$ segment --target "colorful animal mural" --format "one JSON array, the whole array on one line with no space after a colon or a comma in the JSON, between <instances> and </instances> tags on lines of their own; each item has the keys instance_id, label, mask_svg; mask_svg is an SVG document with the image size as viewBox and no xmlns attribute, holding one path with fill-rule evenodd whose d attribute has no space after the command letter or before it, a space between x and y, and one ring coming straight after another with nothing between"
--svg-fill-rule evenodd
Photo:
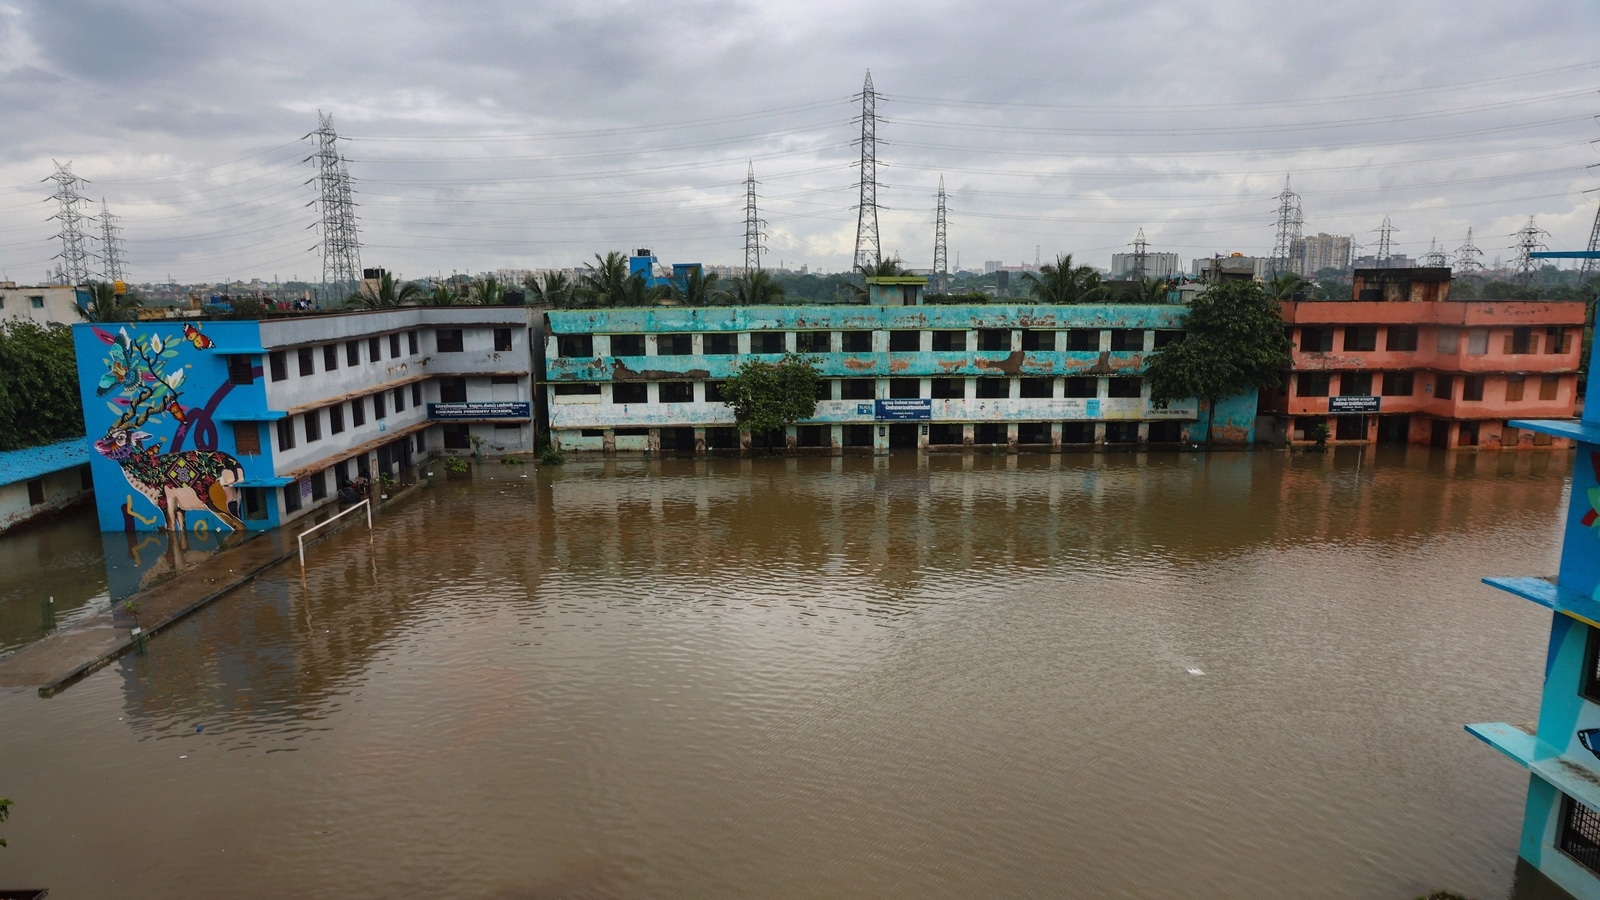
<instances>
[{"instance_id":1,"label":"colorful animal mural","mask_svg":"<svg viewBox=\"0 0 1600 900\"><path fill-rule=\"evenodd\" d=\"M188 515L195 511L209 512L231 530L242 530L237 483L244 479L243 465L231 455L211 448L161 453L162 438L144 428L159 428L166 424L165 413L177 424L168 446L179 446L196 410L181 405L181 389L186 375L183 368L166 369L178 353L177 344L185 340L197 348L212 346L194 325L184 325L182 333L163 339L158 333L142 332L131 338L125 327L114 335L95 327L94 334L111 348L104 360L105 370L96 387L97 396L115 395L107 406L118 415L104 436L93 443L97 451L120 467L129 485L156 505L165 531L188 530Z\"/></svg>"}]
</instances>

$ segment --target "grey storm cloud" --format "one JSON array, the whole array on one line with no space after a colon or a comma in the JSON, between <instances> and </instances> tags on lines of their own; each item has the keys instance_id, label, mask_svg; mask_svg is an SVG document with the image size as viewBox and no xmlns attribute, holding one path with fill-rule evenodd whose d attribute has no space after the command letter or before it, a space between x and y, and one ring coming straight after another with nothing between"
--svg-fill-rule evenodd
<instances>
[{"instance_id":1,"label":"grey storm cloud","mask_svg":"<svg viewBox=\"0 0 1600 900\"><path fill-rule=\"evenodd\" d=\"M869 67L878 92L882 249L920 267L932 262L933 193L942 174L949 189L951 262L1021 261L1066 251L1102 267L1143 228L1152 248L1190 257L1270 250L1275 198L1287 174L1302 197L1307 231L1351 234L1366 244L1385 214L1395 222L1398 253L1458 246L1469 226L1491 260L1530 215L1563 247L1585 244L1596 209L1593 176L1600 6L1564 2L1417 4L1144 3L873 3L181 2L146 0L0 0L0 94L10 139L0 148L0 268L19 281L44 277L55 251L46 177L58 159L89 181L84 193L120 214L134 280L320 276L308 133L322 110L333 115L357 190L363 261L408 275L574 265L607 250L650 246L663 260L742 264L744 173L755 165L770 261L835 271L850 265L855 235L856 94Z\"/></svg>"}]
</instances>

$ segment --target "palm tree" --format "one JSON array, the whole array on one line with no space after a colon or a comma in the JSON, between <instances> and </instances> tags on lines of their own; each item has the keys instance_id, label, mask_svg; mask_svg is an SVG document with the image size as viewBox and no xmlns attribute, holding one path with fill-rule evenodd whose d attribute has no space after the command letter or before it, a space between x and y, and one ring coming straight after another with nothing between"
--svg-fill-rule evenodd
<instances>
[{"instance_id":1,"label":"palm tree","mask_svg":"<svg viewBox=\"0 0 1600 900\"><path fill-rule=\"evenodd\" d=\"M460 301L460 294L456 289L445 283L435 283L432 290L420 296L419 305L428 306L448 306L457 305Z\"/></svg>"},{"instance_id":2,"label":"palm tree","mask_svg":"<svg viewBox=\"0 0 1600 900\"><path fill-rule=\"evenodd\" d=\"M573 290L579 305L587 307L607 307L624 305L630 294L630 289L627 283L630 279L628 257L618 251L610 251L603 257L595 253L596 265L580 276Z\"/></svg>"},{"instance_id":3,"label":"palm tree","mask_svg":"<svg viewBox=\"0 0 1600 900\"><path fill-rule=\"evenodd\" d=\"M92 282L89 289L90 299L85 307L78 307L78 314L86 320L93 322L106 322L129 321L137 318L137 310L142 308L142 300L130 290L120 295L115 293L115 286L107 282Z\"/></svg>"},{"instance_id":4,"label":"palm tree","mask_svg":"<svg viewBox=\"0 0 1600 900\"><path fill-rule=\"evenodd\" d=\"M369 291L364 287L347 299L345 306L367 309L385 309L403 306L419 301L423 295L423 288L416 282L400 284L386 270L380 278L375 291Z\"/></svg>"},{"instance_id":5,"label":"palm tree","mask_svg":"<svg viewBox=\"0 0 1600 900\"><path fill-rule=\"evenodd\" d=\"M1074 265L1072 254L1059 254L1055 261L1041 266L1038 273L1024 273L1023 278L1030 296L1041 303L1056 305L1069 305L1101 301L1106 296L1106 290L1097 271L1088 265Z\"/></svg>"},{"instance_id":6,"label":"palm tree","mask_svg":"<svg viewBox=\"0 0 1600 900\"><path fill-rule=\"evenodd\" d=\"M532 304L556 308L565 308L573 304L573 293L574 287L563 270L552 270L545 272L542 276L530 275L524 279L523 286L529 291Z\"/></svg>"},{"instance_id":7,"label":"palm tree","mask_svg":"<svg viewBox=\"0 0 1600 900\"><path fill-rule=\"evenodd\" d=\"M909 274L902 261L897 258L888 258L874 264L863 264L856 266L856 270L861 274L867 277L897 277Z\"/></svg>"},{"instance_id":8,"label":"palm tree","mask_svg":"<svg viewBox=\"0 0 1600 900\"><path fill-rule=\"evenodd\" d=\"M727 302L741 306L765 305L781 302L785 296L785 289L765 270L757 269L733 280L729 290L718 292Z\"/></svg>"},{"instance_id":9,"label":"palm tree","mask_svg":"<svg viewBox=\"0 0 1600 900\"><path fill-rule=\"evenodd\" d=\"M1148 305L1162 305L1168 303L1169 285L1165 279L1153 278L1139 278L1139 284L1136 294L1138 298L1138 303Z\"/></svg>"},{"instance_id":10,"label":"palm tree","mask_svg":"<svg viewBox=\"0 0 1600 900\"><path fill-rule=\"evenodd\" d=\"M716 287L719 277L716 273L705 274L702 268L697 266L689 271L682 288L678 287L675 283L670 285L670 292L673 298L684 305L697 307L713 305L720 292Z\"/></svg>"},{"instance_id":11,"label":"palm tree","mask_svg":"<svg viewBox=\"0 0 1600 900\"><path fill-rule=\"evenodd\" d=\"M494 276L487 276L472 282L467 286L466 297L466 302L471 305L497 306L503 303L504 291L503 287Z\"/></svg>"},{"instance_id":12,"label":"palm tree","mask_svg":"<svg viewBox=\"0 0 1600 900\"><path fill-rule=\"evenodd\" d=\"M1296 273L1288 272L1279 275L1272 280L1267 287L1267 294L1279 302L1286 302L1292 300L1297 292L1307 291L1313 287L1312 283Z\"/></svg>"}]
</instances>

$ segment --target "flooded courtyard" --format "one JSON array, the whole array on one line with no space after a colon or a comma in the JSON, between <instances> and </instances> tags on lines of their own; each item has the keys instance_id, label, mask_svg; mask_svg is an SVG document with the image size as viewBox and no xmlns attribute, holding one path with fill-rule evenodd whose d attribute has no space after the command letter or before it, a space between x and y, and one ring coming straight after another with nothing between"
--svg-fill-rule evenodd
<instances>
[{"instance_id":1,"label":"flooded courtyard","mask_svg":"<svg viewBox=\"0 0 1600 900\"><path fill-rule=\"evenodd\" d=\"M309 575L281 566L51 700L20 691L0 694L0 793L16 802L0 854L0 887L47 886L55 897L281 896L642 897L1408 897L1442 888L1485 899L1510 893L1527 775L1461 730L1467 721L1531 721L1537 711L1549 612L1478 584L1483 575L1548 573L1555 569L1570 455L1354 448L1340 452L589 461L539 471L490 463L395 505L372 533L350 528L311 548ZM37 593L57 591L58 620L114 597L124 536L86 532L70 518L1 543L0 642L13 647L46 630ZM24 575L13 562L32 552L44 571Z\"/></svg>"}]
</instances>

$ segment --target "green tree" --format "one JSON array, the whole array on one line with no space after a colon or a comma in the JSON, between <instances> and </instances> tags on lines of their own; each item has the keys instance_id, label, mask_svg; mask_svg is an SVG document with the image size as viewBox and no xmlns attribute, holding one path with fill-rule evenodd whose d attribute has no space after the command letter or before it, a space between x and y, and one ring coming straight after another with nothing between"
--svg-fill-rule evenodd
<instances>
[{"instance_id":1,"label":"green tree","mask_svg":"<svg viewBox=\"0 0 1600 900\"><path fill-rule=\"evenodd\" d=\"M7 821L9 817L12 801L6 798L0 797L0 823ZM6 839L0 837L0 847L8 846Z\"/></svg>"},{"instance_id":2,"label":"green tree","mask_svg":"<svg viewBox=\"0 0 1600 900\"><path fill-rule=\"evenodd\" d=\"M84 434L83 418L72 332L67 326L56 323L43 325L24 319L0 320L0 450L12 450L47 444Z\"/></svg>"},{"instance_id":3,"label":"green tree","mask_svg":"<svg viewBox=\"0 0 1600 900\"><path fill-rule=\"evenodd\" d=\"M705 274L702 268L697 267L689 270L682 288L673 283L670 289L673 299L685 305L697 307L713 305L723 294L717 287L719 276L715 273Z\"/></svg>"},{"instance_id":4,"label":"green tree","mask_svg":"<svg viewBox=\"0 0 1600 900\"><path fill-rule=\"evenodd\" d=\"M466 301L469 305L492 306L498 306L503 304L504 294L504 286L493 276L485 276L470 283L467 288L466 295Z\"/></svg>"},{"instance_id":5,"label":"green tree","mask_svg":"<svg viewBox=\"0 0 1600 900\"><path fill-rule=\"evenodd\" d=\"M419 297L419 304L425 306L433 306L437 307L458 305L460 301L460 292L449 284L439 283L433 286L431 290Z\"/></svg>"},{"instance_id":6,"label":"green tree","mask_svg":"<svg viewBox=\"0 0 1600 900\"><path fill-rule=\"evenodd\" d=\"M882 260L875 264L860 264L855 269L865 277L897 277L909 274L902 261L896 257Z\"/></svg>"},{"instance_id":7,"label":"green tree","mask_svg":"<svg viewBox=\"0 0 1600 900\"><path fill-rule=\"evenodd\" d=\"M1291 362L1290 344L1284 330L1279 303L1267 294L1262 285L1252 281L1230 281L1215 285L1192 302L1185 324L1186 339L1157 350L1149 356L1144 377L1150 387L1152 402L1163 403L1195 397L1207 401L1207 444L1211 443L1215 407L1221 399L1252 388L1267 389L1278 387Z\"/></svg>"},{"instance_id":8,"label":"green tree","mask_svg":"<svg viewBox=\"0 0 1600 900\"><path fill-rule=\"evenodd\" d=\"M366 309L388 309L407 305L420 301L424 295L423 287L415 282L401 284L386 270L381 276L375 290L368 290L365 286L349 297L345 303L347 307Z\"/></svg>"},{"instance_id":9,"label":"green tree","mask_svg":"<svg viewBox=\"0 0 1600 900\"><path fill-rule=\"evenodd\" d=\"M786 353L780 361L773 364L751 359L742 364L736 373L722 383L721 391L726 405L731 408L741 429L756 433L767 433L811 417L815 414L817 388L821 376L812 359Z\"/></svg>"},{"instance_id":10,"label":"green tree","mask_svg":"<svg viewBox=\"0 0 1600 900\"><path fill-rule=\"evenodd\" d=\"M604 256L595 253L595 265L579 277L574 292L579 305L585 307L613 307L627 305L635 295L642 296L642 278L637 290L628 284L630 278L628 257L619 251L610 251Z\"/></svg>"},{"instance_id":11,"label":"green tree","mask_svg":"<svg viewBox=\"0 0 1600 900\"><path fill-rule=\"evenodd\" d=\"M1313 286L1311 282L1296 273L1286 272L1277 276L1265 287L1269 296L1280 303L1292 301L1295 293L1304 291L1308 293Z\"/></svg>"},{"instance_id":12,"label":"green tree","mask_svg":"<svg viewBox=\"0 0 1600 900\"><path fill-rule=\"evenodd\" d=\"M729 289L720 293L727 303L740 306L749 306L773 304L781 302L786 298L786 288L767 272L759 269L736 278L731 282Z\"/></svg>"},{"instance_id":13,"label":"green tree","mask_svg":"<svg viewBox=\"0 0 1600 900\"><path fill-rule=\"evenodd\" d=\"M574 288L566 273L560 270L552 270L539 275L528 275L523 282L524 289L528 290L532 304L554 308L566 308L572 305L574 300L573 292Z\"/></svg>"},{"instance_id":14,"label":"green tree","mask_svg":"<svg viewBox=\"0 0 1600 900\"><path fill-rule=\"evenodd\" d=\"M1022 281L1026 286L1029 296L1041 303L1053 305L1066 305L1101 302L1107 298L1107 289L1102 285L1099 273L1089 265L1076 265L1071 254L1059 254L1055 261L1042 265L1037 273L1023 273Z\"/></svg>"},{"instance_id":15,"label":"green tree","mask_svg":"<svg viewBox=\"0 0 1600 900\"><path fill-rule=\"evenodd\" d=\"M118 295L113 284L108 282L92 282L89 288L90 298L86 307L78 307L78 314L87 321L96 322L108 322L131 321L137 318L138 311L143 305L141 298L131 291Z\"/></svg>"},{"instance_id":16,"label":"green tree","mask_svg":"<svg viewBox=\"0 0 1600 900\"><path fill-rule=\"evenodd\" d=\"M1153 305L1163 305L1172 302L1168 300L1169 291L1169 284L1165 279L1155 278L1140 278L1136 294L1138 303Z\"/></svg>"}]
</instances>

